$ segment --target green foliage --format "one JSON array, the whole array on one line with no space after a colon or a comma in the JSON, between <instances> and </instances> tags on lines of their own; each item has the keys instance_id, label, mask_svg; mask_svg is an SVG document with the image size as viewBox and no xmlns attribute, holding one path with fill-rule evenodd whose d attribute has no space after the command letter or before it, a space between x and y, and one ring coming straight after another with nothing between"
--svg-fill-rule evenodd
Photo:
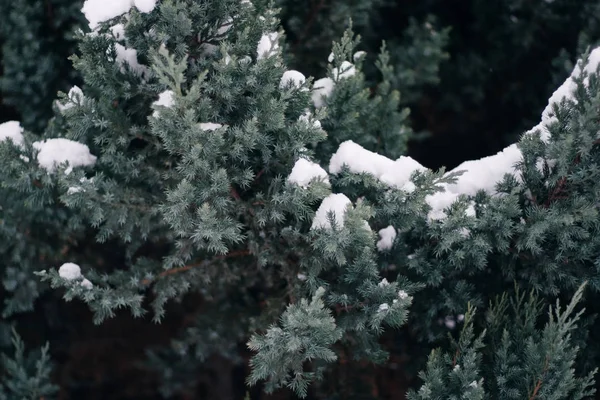
<instances>
[{"instance_id":1,"label":"green foliage","mask_svg":"<svg viewBox=\"0 0 600 400\"><path fill-rule=\"evenodd\" d=\"M0 5L0 13L3 17L0 27L0 37L2 44L2 57L3 71L0 77L0 89L4 103L15 107L20 114L22 125L32 132L41 133L52 115L52 104L58 90L66 90L78 80L67 58L75 51L76 45L74 34L76 29L83 28L85 20L80 11L83 1L58 0L38 1L33 2L25 0L1 0Z\"/></svg>"},{"instance_id":2,"label":"green foliage","mask_svg":"<svg viewBox=\"0 0 600 400\"><path fill-rule=\"evenodd\" d=\"M514 297L501 296L491 305L486 314L484 329L477 337L474 332L475 310L471 308L466 314L464 324L458 341L453 343L449 352L437 350L431 353L426 370L419 375L424 382L418 390L409 394L409 400L419 400L439 398L458 399L521 399L525 398L578 399L588 398L595 393L593 373L581 377L575 370L575 360L581 349L573 344L571 335L584 310L575 313L575 307L581 301L584 285L576 291L570 303L563 311L558 301L555 306L549 308L547 321L541 329L542 301L532 292L529 296L517 290Z\"/></svg>"},{"instance_id":3,"label":"green foliage","mask_svg":"<svg viewBox=\"0 0 600 400\"><path fill-rule=\"evenodd\" d=\"M249 378L249 384L256 384L259 380L268 379L266 389L272 391L279 387L286 386L292 389L301 397L306 397L308 385L315 377L319 377L323 373L319 368L312 372L303 372L303 364L307 361L313 361L334 362L337 357L329 347L341 338L343 332L336 327L335 320L331 315L331 311L325 308L322 299L326 289L320 287L309 303L306 299L301 299L299 303L288 306L281 318L281 327L270 327L264 336L253 336L248 343L248 347L257 353L250 364L253 368L252 373Z\"/></svg>"},{"instance_id":4,"label":"green foliage","mask_svg":"<svg viewBox=\"0 0 600 400\"><path fill-rule=\"evenodd\" d=\"M448 60L445 47L457 30L446 30L447 20L420 15L400 26L404 38L374 45L372 35L355 36L352 26L312 64L286 43L276 11L267 1L213 0L163 0L149 13L135 9L102 23L96 32L78 32L79 51L71 59L84 85L61 95L54 116L41 136L25 131L22 143L0 141L0 246L5 318L33 309L35 299L45 292L44 303L57 294L87 304L97 325L127 309L132 316L162 322L192 303L195 310L178 325L168 345L147 350L146 368L158 373L163 397L193 392L199 370L209 370L214 357L243 363L243 342L253 351L248 384L266 380L267 391L286 386L302 397L330 371L347 367L337 360L348 354L357 361L384 364L398 331L418 344L407 351L409 368L418 369L420 358L434 346L443 346L430 356L422 387L412 398L585 398L592 394L593 374L580 378L590 368L581 368L574 325L582 315L592 332L599 327L591 318L599 295L598 262L599 143L597 133L600 83L595 61L584 57L572 82L573 95L550 105L541 124L508 151L521 151L523 159L498 182L473 182L460 196L443 188L459 181L462 174L416 168L414 160L403 157L411 131L407 107L420 103L430 86L440 83L441 97L450 102L458 92L467 100L450 104L456 112L486 98L488 77L478 48L467 57ZM323 33L324 37L344 28L348 16L385 3L363 0L328 10L334 22ZM481 15L467 31L481 32L493 10L502 16L530 9L524 2L513 1L487 8L477 2L470 3ZM65 145L55 166L43 165L43 148L57 138ZM337 171L331 157L352 140L354 157ZM574 314L583 281L589 281L589 312ZM574 297L564 312L556 305L545 322L539 311L552 300ZM499 27L481 39L485 44L508 35L516 49L516 32ZM76 163L72 145L91 151L93 162ZM326 66L325 79L301 79L304 72ZM356 31L373 29L372 16L354 20ZM523 26L526 49L535 48L534 32ZM457 90L445 92L448 71L455 71ZM542 21L554 18L559 9L543 4ZM48 376L46 351L42 352L37 373ZM444 338L459 326L461 336L449 346ZM431 201L436 195L452 199L441 209ZM527 300L513 283L538 293ZM485 321L477 321L472 308L484 309ZM292 39L301 26L290 19ZM494 54L492 61L501 64L507 55ZM22 378L22 390L38 387ZM284 15L299 5L282 4ZM591 362L597 365L599 352L590 351ZM382 246L384 229L394 234ZM363 44L379 51L356 52ZM15 357L14 371L25 364ZM300 72L287 68L290 58ZM585 29L593 35L593 18ZM540 103L539 93L526 93Z\"/></svg>"},{"instance_id":5,"label":"green foliage","mask_svg":"<svg viewBox=\"0 0 600 400\"><path fill-rule=\"evenodd\" d=\"M28 354L25 351L25 344L14 329L13 334L12 342L14 349L14 356L2 354L0 365L2 366L2 372L0 375L0 399L5 400L36 400L41 398L52 399L58 390L57 386L51 383L50 376L52 370L49 353L49 345L47 342L39 351Z\"/></svg>"}]
</instances>

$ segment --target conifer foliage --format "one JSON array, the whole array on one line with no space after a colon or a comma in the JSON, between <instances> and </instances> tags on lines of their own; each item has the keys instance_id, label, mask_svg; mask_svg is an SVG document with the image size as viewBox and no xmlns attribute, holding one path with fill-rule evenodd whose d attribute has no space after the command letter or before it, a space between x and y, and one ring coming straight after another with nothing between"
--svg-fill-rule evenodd
<instances>
[{"instance_id":1,"label":"conifer foliage","mask_svg":"<svg viewBox=\"0 0 600 400\"><path fill-rule=\"evenodd\" d=\"M249 385L264 381L267 392L286 386L302 398L335 366L340 351L350 350L354 358L381 364L389 356L378 340L384 332L405 327L427 350L432 343L450 346L432 353L414 398L585 398L593 393L593 373L577 363L581 339L570 336L577 321L587 315L576 310L586 280L593 299L598 295L598 150L597 125L600 49L585 54L566 82L553 95L539 125L497 155L465 163L451 171L431 171L403 154L410 131L393 80L397 78L384 43L374 66L381 75L376 89L370 89L364 75L365 54L351 28L332 47L326 75L315 80L287 67L282 53L284 34L272 2L256 0L139 0L123 1L87 0L82 8L90 27L78 35L79 51L71 58L84 83L60 95L54 118L40 137L13 121L0 125L0 225L3 283L8 295L3 312L5 317L32 309L37 296L49 286L68 300L78 299L88 305L98 325L127 308L134 318L150 313L157 324L165 318L167 303L183 303L188 295L198 296L205 305L191 326L172 342L171 350L149 352L148 362L166 378L161 392L168 398L182 382L168 382L165 365L179 354L180 367L191 369L215 353L236 359L236 345L244 342L251 351ZM33 380L22 366L23 345L15 338L17 357L8 360L7 390L52 394L54 389L47 381L47 347L42 351ZM557 302L544 321L542 306L558 297L573 299L564 312ZM514 284L536 291L528 300ZM446 343L443 338L459 326L461 334ZM483 318L470 305L483 310L492 301Z\"/></svg>"}]
</instances>

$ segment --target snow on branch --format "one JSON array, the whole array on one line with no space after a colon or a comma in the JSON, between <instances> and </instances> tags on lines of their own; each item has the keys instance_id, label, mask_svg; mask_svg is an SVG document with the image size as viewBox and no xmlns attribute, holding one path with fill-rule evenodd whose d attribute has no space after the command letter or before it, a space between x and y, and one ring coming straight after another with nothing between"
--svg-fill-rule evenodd
<instances>
[{"instance_id":1,"label":"snow on branch","mask_svg":"<svg viewBox=\"0 0 600 400\"><path fill-rule=\"evenodd\" d=\"M445 218L444 209L448 207L462 195L474 196L480 189L491 195L497 194L495 189L497 184L508 174L514 175L517 180L522 179L517 174L515 167L522 159L522 154L516 143L505 148L496 154L479 159L464 162L452 170L447 172L446 176L452 173L463 172L454 183L441 185L446 191L427 196L426 200L432 209L428 216L430 220L437 220ZM401 157L395 161L367 150L352 141L346 141L340 145L337 152L330 158L329 173L338 174L345 165L352 173L368 173L392 187L411 192L415 187L409 179L413 172L426 169L410 157ZM543 112L541 122L525 134L532 134L539 130L542 140L548 141L549 137L548 127L555 119L553 108L564 99L575 101L573 93L576 88L575 79L582 75L581 61L574 69L571 75L552 95L547 106ZM600 62L600 48L596 48L590 53L587 63L583 68L584 72L591 73L596 71Z\"/></svg>"}]
</instances>

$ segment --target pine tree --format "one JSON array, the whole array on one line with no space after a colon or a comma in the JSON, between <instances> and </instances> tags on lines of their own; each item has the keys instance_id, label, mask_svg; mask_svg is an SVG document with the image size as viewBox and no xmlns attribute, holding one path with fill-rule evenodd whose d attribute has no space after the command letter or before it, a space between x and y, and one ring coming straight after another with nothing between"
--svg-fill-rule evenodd
<instances>
[{"instance_id":1,"label":"pine tree","mask_svg":"<svg viewBox=\"0 0 600 400\"><path fill-rule=\"evenodd\" d=\"M77 78L67 58L75 51L76 43L74 39L75 30L82 27L85 21L80 11L83 1L58 0L38 1L32 2L24 0L1 0L0 5L0 13L3 17L0 27L0 42L2 46L2 72L0 76L0 91L4 103L15 107L21 116L21 123L27 129L36 133L42 132L52 115L52 105L58 90L67 90L72 84L77 83Z\"/></svg>"},{"instance_id":2,"label":"pine tree","mask_svg":"<svg viewBox=\"0 0 600 400\"><path fill-rule=\"evenodd\" d=\"M126 308L134 318L150 313L156 323L165 319L167 303L183 304L188 296L197 296L204 306L168 348L149 352L148 363L165 377L161 391L166 397L195 383L181 381L214 353L240 360L237 345L244 342L253 353L248 384L266 381L267 392L286 386L303 397L332 369L341 354L380 364L390 355L379 341L383 333L404 327L421 345L410 354L414 367L431 346L445 346L430 357L422 388L412 398L473 398L552 394L557 399L584 398L592 393L593 374L584 361L598 362L599 351L580 357L581 336L568 336L580 317L592 331L598 327L591 319L600 287L596 272L600 242L598 234L598 106L600 48L585 54L564 84L552 96L539 124L497 155L464 163L452 171L431 171L404 154L409 131L387 46L383 44L373 66L380 72L376 90L371 91L364 71L369 60L358 50L361 40L350 28L332 47L325 76L316 80L286 66L284 35L271 2L239 0L135 0L108 4L102 0L87 0L83 7L91 32L78 34L79 52L71 58L84 83L61 95L54 117L41 137L24 130L16 120L0 125L1 215L0 231L6 291L5 316L28 310L47 284L67 300L79 299L88 305L98 325ZM556 306L545 321L540 315L542 305L573 297L565 312ZM573 314L584 281L588 281L587 313ZM514 283L537 295L526 302ZM443 339L461 326L458 342ZM38 369L45 378L47 359L43 355ZM481 319L471 307L488 311ZM474 334L483 326L490 335ZM172 368L183 373L173 378Z\"/></svg>"}]
</instances>

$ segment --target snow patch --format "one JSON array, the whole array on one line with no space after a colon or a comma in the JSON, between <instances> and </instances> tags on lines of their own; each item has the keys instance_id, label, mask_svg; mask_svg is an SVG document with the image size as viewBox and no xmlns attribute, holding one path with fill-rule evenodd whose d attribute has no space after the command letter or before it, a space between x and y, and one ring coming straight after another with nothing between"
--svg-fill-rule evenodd
<instances>
[{"instance_id":1,"label":"snow patch","mask_svg":"<svg viewBox=\"0 0 600 400\"><path fill-rule=\"evenodd\" d=\"M15 146L22 147L24 138L23 133L24 129L18 121L10 121L0 124L0 142L6 141L7 139L12 141Z\"/></svg>"},{"instance_id":2,"label":"snow patch","mask_svg":"<svg viewBox=\"0 0 600 400\"><path fill-rule=\"evenodd\" d=\"M79 266L79 265L72 263L63 263L65 264L61 265L58 272L60 277L64 279L71 280L78 279L82 277L81 270Z\"/></svg>"},{"instance_id":3,"label":"snow patch","mask_svg":"<svg viewBox=\"0 0 600 400\"><path fill-rule=\"evenodd\" d=\"M264 34L261 38L257 46L257 59L259 60L263 58L268 58L276 54L279 47L278 40L279 34L276 32L270 32L272 33Z\"/></svg>"},{"instance_id":4,"label":"snow patch","mask_svg":"<svg viewBox=\"0 0 600 400\"><path fill-rule=\"evenodd\" d=\"M146 79L150 72L149 68L139 63L137 59L137 50L125 47L119 43L115 43L116 57L116 62L120 67L121 72L124 73L125 69L124 64L128 64L130 68L135 74Z\"/></svg>"},{"instance_id":5,"label":"snow patch","mask_svg":"<svg viewBox=\"0 0 600 400\"><path fill-rule=\"evenodd\" d=\"M348 78L356 74L356 70L353 64L347 61L344 61L339 67L333 70L334 80L336 81L340 79L343 79Z\"/></svg>"},{"instance_id":6,"label":"snow patch","mask_svg":"<svg viewBox=\"0 0 600 400\"><path fill-rule=\"evenodd\" d=\"M323 200L317 211L312 224L311 229L332 229L328 216L331 212L335 214L335 221L338 227L342 227L344 224L345 214L347 207L351 206L351 201L343 194L331 194Z\"/></svg>"},{"instance_id":7,"label":"snow patch","mask_svg":"<svg viewBox=\"0 0 600 400\"><path fill-rule=\"evenodd\" d=\"M279 85L280 89L283 89L291 85L297 88L299 88L305 83L306 79L304 75L300 72L295 70L289 70L284 72Z\"/></svg>"},{"instance_id":8,"label":"snow patch","mask_svg":"<svg viewBox=\"0 0 600 400\"><path fill-rule=\"evenodd\" d=\"M48 139L42 142L34 142L33 147L38 150L37 158L38 164L49 172L53 172L58 164L68 163L68 167L65 171L66 175L70 173L74 167L87 166L91 166L95 164L97 158L91 154L88 147L81 143L62 138L55 138L53 139Z\"/></svg>"},{"instance_id":9,"label":"snow patch","mask_svg":"<svg viewBox=\"0 0 600 400\"><path fill-rule=\"evenodd\" d=\"M210 123L200 123L199 125L201 130L208 131L212 131L223 127L223 125L216 123L212 123L208 122Z\"/></svg>"},{"instance_id":10,"label":"snow patch","mask_svg":"<svg viewBox=\"0 0 600 400\"><path fill-rule=\"evenodd\" d=\"M402 156L395 161L383 156L365 149L352 141L346 141L341 144L337 151L330 159L329 170L330 173L337 174L341 172L343 167L347 166L350 171L354 173L367 173L372 175L383 182L393 187L404 190L411 193L415 188L410 179L413 172L418 171L424 171L427 169L410 157Z\"/></svg>"},{"instance_id":11,"label":"snow patch","mask_svg":"<svg viewBox=\"0 0 600 400\"><path fill-rule=\"evenodd\" d=\"M390 225L390 226L380 230L379 231L380 240L377 243L377 250L382 251L390 250L392 247L395 239L397 235L397 233L394 227Z\"/></svg>"},{"instance_id":12,"label":"snow patch","mask_svg":"<svg viewBox=\"0 0 600 400\"><path fill-rule=\"evenodd\" d=\"M329 184L328 175L326 171L318 164L310 161L304 158L299 158L296 162L287 180L292 183L296 183L303 188L307 188L312 180L319 180Z\"/></svg>"},{"instance_id":13,"label":"snow patch","mask_svg":"<svg viewBox=\"0 0 600 400\"><path fill-rule=\"evenodd\" d=\"M67 101L64 105L57 101L57 107L61 113L74 107L74 105L79 103L84 99L84 95L81 89L77 86L73 86L69 91L67 95Z\"/></svg>"},{"instance_id":14,"label":"snow patch","mask_svg":"<svg viewBox=\"0 0 600 400\"><path fill-rule=\"evenodd\" d=\"M89 23L90 30L95 30L101 23L126 13L134 6L142 13L149 13L156 7L156 0L86 0L82 8L82 11Z\"/></svg>"},{"instance_id":15,"label":"snow patch","mask_svg":"<svg viewBox=\"0 0 600 400\"><path fill-rule=\"evenodd\" d=\"M356 62L360 60L361 59L366 56L366 52L364 51L358 51L354 53L353 58L354 62Z\"/></svg>"},{"instance_id":16,"label":"snow patch","mask_svg":"<svg viewBox=\"0 0 600 400\"><path fill-rule=\"evenodd\" d=\"M379 287L384 287L389 286L389 283L387 279L385 278L383 278L378 284Z\"/></svg>"},{"instance_id":17,"label":"snow patch","mask_svg":"<svg viewBox=\"0 0 600 400\"><path fill-rule=\"evenodd\" d=\"M322 107L326 105L325 99L330 96L333 91L334 86L334 82L331 78L325 77L327 78L322 78L314 82L312 95L312 99L314 106L318 108Z\"/></svg>"},{"instance_id":18,"label":"snow patch","mask_svg":"<svg viewBox=\"0 0 600 400\"><path fill-rule=\"evenodd\" d=\"M159 106L160 106L168 108L172 107L174 103L174 92L171 90L166 90L159 94L159 99L151 104L153 108ZM159 110L155 110L153 114L153 117L158 117L159 113Z\"/></svg>"}]
</instances>

